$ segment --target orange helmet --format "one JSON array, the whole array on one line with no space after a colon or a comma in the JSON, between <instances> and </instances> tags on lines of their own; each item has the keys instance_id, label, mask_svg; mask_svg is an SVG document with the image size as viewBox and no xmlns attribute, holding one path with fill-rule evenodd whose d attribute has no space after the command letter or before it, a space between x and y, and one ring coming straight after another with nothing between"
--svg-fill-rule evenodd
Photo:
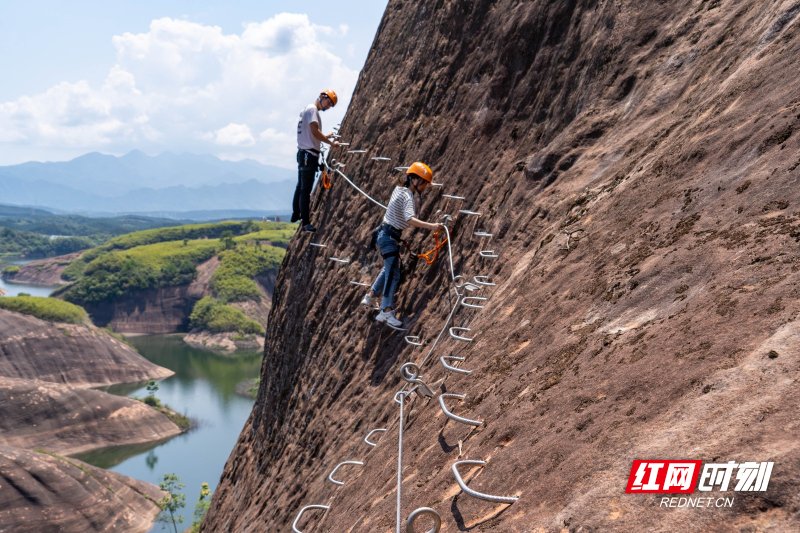
<instances>
[{"instance_id":1,"label":"orange helmet","mask_svg":"<svg viewBox=\"0 0 800 533\"><path fill-rule=\"evenodd\" d=\"M338 98L336 92L331 89L324 89L320 94L321 96L324 95L328 97L332 104L332 107L336 105L338 101Z\"/></svg>"},{"instance_id":2,"label":"orange helmet","mask_svg":"<svg viewBox=\"0 0 800 533\"><path fill-rule=\"evenodd\" d=\"M415 162L407 169L406 174L413 174L431 184L433 176L433 173L430 167L426 164L422 162Z\"/></svg>"}]
</instances>

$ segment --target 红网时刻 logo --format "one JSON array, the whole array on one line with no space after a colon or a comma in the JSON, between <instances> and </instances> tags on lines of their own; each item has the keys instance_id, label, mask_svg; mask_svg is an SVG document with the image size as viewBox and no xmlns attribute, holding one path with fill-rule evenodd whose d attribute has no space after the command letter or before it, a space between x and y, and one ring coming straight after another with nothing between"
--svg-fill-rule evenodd
<instances>
[{"instance_id":1,"label":"\u7ea2\u7f51\u65f6\u523b logo","mask_svg":"<svg viewBox=\"0 0 800 533\"><path fill-rule=\"evenodd\" d=\"M704 463L700 460L648 460L633 460L625 493L660 494L693 494L696 490L702 493L708 493L712 491L727 492L763 492L767 490L774 462L743 462L729 461L725 463ZM733 503L733 498L722 498L704 497L700 498L678 497L663 497L660 503L660 507L730 507Z\"/></svg>"}]
</instances>

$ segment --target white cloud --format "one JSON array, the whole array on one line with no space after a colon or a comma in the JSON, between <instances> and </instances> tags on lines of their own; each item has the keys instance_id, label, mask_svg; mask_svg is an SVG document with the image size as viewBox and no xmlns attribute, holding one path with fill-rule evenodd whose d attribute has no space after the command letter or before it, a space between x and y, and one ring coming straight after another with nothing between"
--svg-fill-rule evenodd
<instances>
[{"instance_id":1,"label":"white cloud","mask_svg":"<svg viewBox=\"0 0 800 533\"><path fill-rule=\"evenodd\" d=\"M239 124L231 123L226 126L214 132L210 137L215 143L225 146L247 147L255 145L255 140L249 127L245 124Z\"/></svg>"},{"instance_id":2,"label":"white cloud","mask_svg":"<svg viewBox=\"0 0 800 533\"><path fill-rule=\"evenodd\" d=\"M321 115L325 131L342 119L358 74L343 61L336 40L349 32L347 27L332 28L313 24L307 15L282 13L267 20L246 25L240 34L225 34L220 27L168 18L154 20L146 33L124 33L111 38L117 56L103 83L95 87L84 81L60 83L43 92L0 103L0 149L8 150L10 144L56 151L72 146L76 154L92 150L123 152L136 148L155 153L164 150L206 152L229 158L233 153L289 168L294 164L294 134L298 113L325 87L334 88L341 97L338 107Z\"/></svg>"}]
</instances>

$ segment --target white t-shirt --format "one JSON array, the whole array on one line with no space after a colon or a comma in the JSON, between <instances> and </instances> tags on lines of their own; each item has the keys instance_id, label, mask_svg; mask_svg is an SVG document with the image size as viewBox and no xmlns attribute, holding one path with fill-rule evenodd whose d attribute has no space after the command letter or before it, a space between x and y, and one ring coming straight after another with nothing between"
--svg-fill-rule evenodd
<instances>
[{"instance_id":1,"label":"white t-shirt","mask_svg":"<svg viewBox=\"0 0 800 533\"><path fill-rule=\"evenodd\" d=\"M311 133L310 123L316 122L321 131L322 127L319 111L314 104L310 104L300 113L297 128L297 143L298 149L320 151L320 141L314 138Z\"/></svg>"},{"instance_id":2,"label":"white t-shirt","mask_svg":"<svg viewBox=\"0 0 800 533\"><path fill-rule=\"evenodd\" d=\"M392 193L383 221L400 230L407 228L411 218L416 216L417 209L416 200L411 190L405 187L396 186Z\"/></svg>"}]
</instances>

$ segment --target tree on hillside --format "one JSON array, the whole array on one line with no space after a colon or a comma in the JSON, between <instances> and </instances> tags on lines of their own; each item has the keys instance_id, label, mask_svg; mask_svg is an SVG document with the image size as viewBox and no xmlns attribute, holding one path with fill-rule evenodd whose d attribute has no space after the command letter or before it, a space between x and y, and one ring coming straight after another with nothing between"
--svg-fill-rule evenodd
<instances>
[{"instance_id":1,"label":"tree on hillside","mask_svg":"<svg viewBox=\"0 0 800 533\"><path fill-rule=\"evenodd\" d=\"M233 249L236 245L235 241L233 237L233 232L229 231L222 232L221 238L221 242L225 250Z\"/></svg>"},{"instance_id":2,"label":"tree on hillside","mask_svg":"<svg viewBox=\"0 0 800 533\"><path fill-rule=\"evenodd\" d=\"M185 507L186 501L185 495L181 491L185 485L181 483L178 476L172 472L164 475L158 487L167 494L157 503L161 510L157 518L157 522L172 523L175 533L178 533L177 524L183 523L183 516L174 514Z\"/></svg>"}]
</instances>

